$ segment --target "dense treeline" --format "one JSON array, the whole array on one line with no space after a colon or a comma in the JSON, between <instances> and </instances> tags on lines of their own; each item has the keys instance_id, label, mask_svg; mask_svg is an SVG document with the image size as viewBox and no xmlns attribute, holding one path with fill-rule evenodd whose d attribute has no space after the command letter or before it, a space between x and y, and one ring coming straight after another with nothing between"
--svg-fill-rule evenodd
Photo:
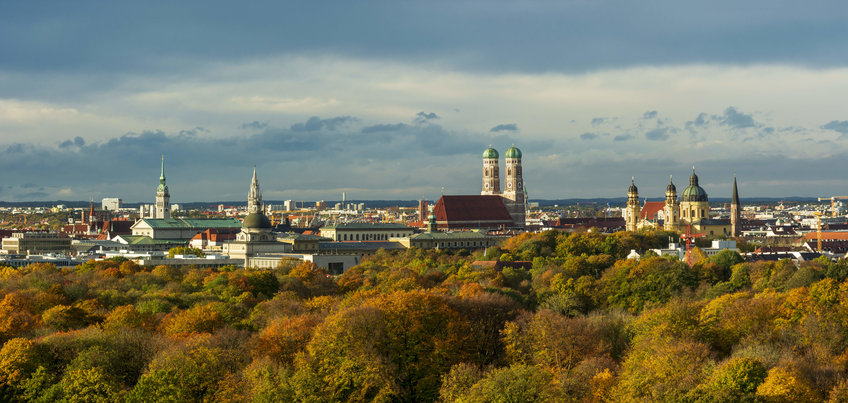
<instances>
[{"instance_id":1,"label":"dense treeline","mask_svg":"<svg viewBox=\"0 0 848 403\"><path fill-rule=\"evenodd\" d=\"M62 271L47 265L0 269L0 401L310 401L468 401L514 402L541 401L845 401L848 391L848 262L824 260L795 265L789 261L746 263L729 250L689 265L661 257L625 260L628 251L664 246L671 233L550 233L520 235L484 252L445 252L416 250L376 254L335 279L308 263L284 265L274 270L144 267L120 259L88 263ZM474 268L473 260L532 261L532 267Z\"/></svg>"}]
</instances>

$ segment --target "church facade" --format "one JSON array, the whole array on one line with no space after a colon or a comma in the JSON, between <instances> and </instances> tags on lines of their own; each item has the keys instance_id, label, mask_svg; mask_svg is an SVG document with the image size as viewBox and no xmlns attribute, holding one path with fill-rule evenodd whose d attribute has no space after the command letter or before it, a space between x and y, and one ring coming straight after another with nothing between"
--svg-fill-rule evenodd
<instances>
[{"instance_id":1,"label":"church facade","mask_svg":"<svg viewBox=\"0 0 848 403\"><path fill-rule=\"evenodd\" d=\"M709 216L710 211L708 194L699 184L699 179L693 168L689 183L678 199L676 187L671 179L666 189L665 200L661 213L654 217L642 215L643 207L639 201L638 189L633 178L627 193L627 203L624 211L624 215L627 231L636 231L643 228L659 228L661 220L663 229L668 231L685 232L689 227L693 233L702 233L710 235L724 235L735 237L740 235L740 207L735 175L734 179L730 219L716 219Z\"/></svg>"},{"instance_id":2,"label":"church facade","mask_svg":"<svg viewBox=\"0 0 848 403\"><path fill-rule=\"evenodd\" d=\"M505 180L501 189L500 158L499 152L490 146L483 152L482 187L480 195L444 195L436 202L433 211L436 217L435 223L438 230L488 229L525 228L527 197L523 179L522 162L522 152L514 145L505 152Z\"/></svg>"}]
</instances>

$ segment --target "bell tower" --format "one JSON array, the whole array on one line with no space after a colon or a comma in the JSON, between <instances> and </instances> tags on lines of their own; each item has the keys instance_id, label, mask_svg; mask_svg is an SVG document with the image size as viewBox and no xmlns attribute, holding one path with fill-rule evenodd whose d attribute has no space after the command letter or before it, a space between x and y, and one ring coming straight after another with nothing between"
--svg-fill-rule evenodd
<instances>
[{"instance_id":1,"label":"bell tower","mask_svg":"<svg viewBox=\"0 0 848 403\"><path fill-rule=\"evenodd\" d=\"M168 187L167 188L164 167L164 155L162 155L161 171L159 183L157 190L155 204L155 210L153 218L162 219L166 219L170 218L170 203L169 201L170 197Z\"/></svg>"},{"instance_id":2,"label":"bell tower","mask_svg":"<svg viewBox=\"0 0 848 403\"><path fill-rule=\"evenodd\" d=\"M526 215L526 196L522 173L522 154L520 150L513 145L505 153L505 163L506 168L505 187L503 194L504 203L513 219L514 224L519 227L524 227Z\"/></svg>"},{"instance_id":3,"label":"bell tower","mask_svg":"<svg viewBox=\"0 0 848 403\"><path fill-rule=\"evenodd\" d=\"M500 194L499 154L491 145L483 152L483 179L481 195L496 195Z\"/></svg>"},{"instance_id":4,"label":"bell tower","mask_svg":"<svg viewBox=\"0 0 848 403\"><path fill-rule=\"evenodd\" d=\"M633 232L637 231L641 212L641 206L639 201L638 190L635 184L635 176L632 179L631 185L628 189L627 194L628 198L626 208L626 230Z\"/></svg>"},{"instance_id":5,"label":"bell tower","mask_svg":"<svg viewBox=\"0 0 848 403\"><path fill-rule=\"evenodd\" d=\"M666 200L664 210L665 217L664 226L664 230L669 231L677 231L679 226L679 213L680 209L675 186L672 181L672 177L670 175L670 181L666 190Z\"/></svg>"}]
</instances>

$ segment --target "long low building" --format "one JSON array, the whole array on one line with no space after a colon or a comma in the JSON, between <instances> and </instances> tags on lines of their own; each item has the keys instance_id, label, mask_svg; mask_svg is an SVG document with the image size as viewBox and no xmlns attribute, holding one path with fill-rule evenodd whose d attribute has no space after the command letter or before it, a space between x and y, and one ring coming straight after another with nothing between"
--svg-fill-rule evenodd
<instances>
[{"instance_id":1,"label":"long low building","mask_svg":"<svg viewBox=\"0 0 848 403\"><path fill-rule=\"evenodd\" d=\"M18 232L9 237L2 239L2 248L6 254L30 254L32 255L44 253L69 253L73 251L70 238L55 233L41 232Z\"/></svg>"},{"instance_id":2,"label":"long low building","mask_svg":"<svg viewBox=\"0 0 848 403\"><path fill-rule=\"evenodd\" d=\"M502 238L471 231L462 231L458 232L428 232L416 234L404 239L398 241L407 248L414 247L424 249L476 249L492 247L497 245Z\"/></svg>"},{"instance_id":3,"label":"long low building","mask_svg":"<svg viewBox=\"0 0 848 403\"><path fill-rule=\"evenodd\" d=\"M132 235L141 236L147 236L154 239L189 240L199 233L208 230L221 230L225 232L241 230L242 222L235 218L221 219L194 219L172 218L163 219L141 218L131 227Z\"/></svg>"},{"instance_id":4,"label":"long low building","mask_svg":"<svg viewBox=\"0 0 848 403\"><path fill-rule=\"evenodd\" d=\"M320 236L337 241L387 241L393 238L397 238L408 237L414 233L414 229L404 224L390 223L344 223L320 228Z\"/></svg>"},{"instance_id":5,"label":"long low building","mask_svg":"<svg viewBox=\"0 0 848 403\"><path fill-rule=\"evenodd\" d=\"M254 256L247 258L247 266L253 268L275 268L282 262L288 260L313 262L317 267L325 269L332 275L340 275L350 268L360 263L360 256L354 255L328 255L306 254L284 253L280 254L267 254Z\"/></svg>"}]
</instances>

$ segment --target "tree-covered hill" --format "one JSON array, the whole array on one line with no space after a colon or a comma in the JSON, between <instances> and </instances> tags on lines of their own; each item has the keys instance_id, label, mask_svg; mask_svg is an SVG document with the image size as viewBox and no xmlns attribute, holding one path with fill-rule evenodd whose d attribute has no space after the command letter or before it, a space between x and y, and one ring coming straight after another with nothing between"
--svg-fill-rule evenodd
<instances>
[{"instance_id":1,"label":"tree-covered hill","mask_svg":"<svg viewBox=\"0 0 848 403\"><path fill-rule=\"evenodd\" d=\"M848 262L822 260L796 265L789 261L745 263L732 251L701 259L694 266L660 257L626 260L629 251L661 247L671 234L665 232L600 234L550 232L520 235L486 251L425 251L379 252L336 278L308 263L281 266L273 270L143 267L121 259L87 263L65 271L46 265L0 269L0 401L226 401L393 402L666 401L717 402L758 401L846 401L848 391ZM472 262L490 259L502 260L502 270Z\"/></svg>"}]
</instances>

